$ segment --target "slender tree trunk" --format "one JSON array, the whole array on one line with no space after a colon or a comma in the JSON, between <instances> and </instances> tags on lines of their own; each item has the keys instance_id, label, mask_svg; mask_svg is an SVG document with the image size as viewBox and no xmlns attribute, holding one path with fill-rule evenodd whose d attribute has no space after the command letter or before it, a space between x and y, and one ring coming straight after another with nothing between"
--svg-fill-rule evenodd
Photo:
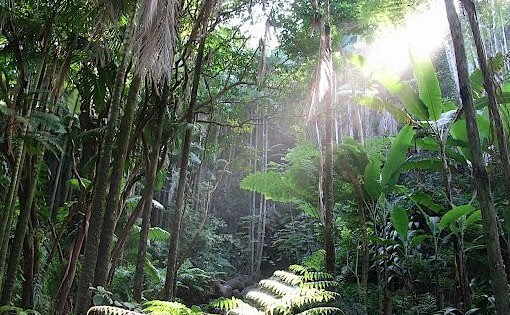
<instances>
[{"instance_id":1,"label":"slender tree trunk","mask_svg":"<svg viewBox=\"0 0 510 315\"><path fill-rule=\"evenodd\" d=\"M36 242L35 229L32 223L29 220L27 235L25 238L23 248L23 272L22 295L22 300L21 304L24 309L29 309L33 308L33 286L34 278L37 272L36 268L36 264L38 263L36 255L37 247L38 243ZM33 222L36 215L35 204L32 208L31 217Z\"/></svg>"},{"instance_id":2,"label":"slender tree trunk","mask_svg":"<svg viewBox=\"0 0 510 315\"><path fill-rule=\"evenodd\" d=\"M493 74L493 70L490 64L488 63L487 58L479 27L478 17L475 6L472 0L462 0L463 4L468 16L478 57L478 61L484 80L484 87L487 94L489 110L491 119L489 119L496 133L499 147L500 159L504 177L504 182L507 193L507 197L510 201L510 162L508 150L508 140L505 134L502 119L498 108L496 91Z\"/></svg>"},{"instance_id":3,"label":"slender tree trunk","mask_svg":"<svg viewBox=\"0 0 510 315\"><path fill-rule=\"evenodd\" d=\"M67 264L65 267L64 274L56 295L56 304L55 311L56 315L65 315L69 314L69 306L68 299L75 276L80 252L86 236L91 213L90 209L86 203L86 196L84 191L83 191L77 206L81 208L80 210L85 213L85 218L78 235L68 255Z\"/></svg>"},{"instance_id":4,"label":"slender tree trunk","mask_svg":"<svg viewBox=\"0 0 510 315\"><path fill-rule=\"evenodd\" d=\"M11 250L7 265L7 271L5 281L2 292L0 303L6 305L10 304L17 272L19 262L23 248L23 246L32 208L33 202L35 198L38 177L41 169L44 154L44 150L41 149L34 158L35 160L31 168L26 168L31 170L27 178L28 183L27 187L26 200L23 202L16 226L14 238L12 246L10 246Z\"/></svg>"},{"instance_id":5,"label":"slender tree trunk","mask_svg":"<svg viewBox=\"0 0 510 315\"><path fill-rule=\"evenodd\" d=\"M164 288L161 296L166 300L175 297L175 287L177 268L177 262L179 246L179 241L181 230L181 223L185 205L185 194L188 171L188 167L192 136L191 124L193 124L195 119L195 107L197 102L198 90L201 74L204 54L205 38L205 34L200 41L198 49L193 78L191 94L189 107L186 116L186 121L189 125L186 129L182 150L178 184L174 214L171 229L172 233L170 239L167 267L167 271ZM207 17L204 23L209 19Z\"/></svg>"},{"instance_id":6,"label":"slender tree trunk","mask_svg":"<svg viewBox=\"0 0 510 315\"><path fill-rule=\"evenodd\" d=\"M106 281L111 254L112 241L119 213L119 201L125 161L126 161L127 152L137 101L137 97L141 82L140 76L136 75L133 79L126 105L124 115L122 119L118 137L110 182L110 188L108 194L106 205L106 211L101 230L101 234L97 257L101 257L96 264L94 284L97 286L104 286Z\"/></svg>"},{"instance_id":7,"label":"slender tree trunk","mask_svg":"<svg viewBox=\"0 0 510 315\"><path fill-rule=\"evenodd\" d=\"M108 119L104 136L102 148L98 163L95 185L91 203L91 214L90 221L93 222L86 233L87 237L85 242L84 261L78 285L76 297L76 306L75 315L85 315L90 305L90 299L89 288L93 283L99 245L101 229L101 224L104 214L105 199L108 188L109 180L109 167L113 148L113 144L121 106L122 93L124 88L125 79L130 59L133 33L134 23L134 12L125 31L121 51L121 62L117 71L113 92L112 100L109 108ZM136 0L132 10L136 12Z\"/></svg>"},{"instance_id":8,"label":"slender tree trunk","mask_svg":"<svg viewBox=\"0 0 510 315\"><path fill-rule=\"evenodd\" d=\"M445 0L446 9L455 51L461 98L465 115L469 141L468 143L471 153L472 158L473 176L479 202L482 213L482 219L486 243L492 286L496 302L496 310L499 315L510 314L509 295L508 284L505 272L505 267L502 258L498 232L497 217L495 209L490 185L487 172L484 164L476 120L476 115L471 93L467 63L463 37L459 20L453 1L454 0Z\"/></svg>"},{"instance_id":9,"label":"slender tree trunk","mask_svg":"<svg viewBox=\"0 0 510 315\"><path fill-rule=\"evenodd\" d=\"M144 191L144 208L142 212L142 224L139 241L133 292L134 297L136 301L141 302L144 278L144 269L146 257L147 245L150 223L151 211L158 166L158 159L159 159L163 128L166 114L166 104L168 96L168 89L165 85L165 91L158 105L160 108L161 112L157 115L155 124L156 132L152 150L146 160L146 177Z\"/></svg>"},{"instance_id":10,"label":"slender tree trunk","mask_svg":"<svg viewBox=\"0 0 510 315\"><path fill-rule=\"evenodd\" d=\"M257 238L257 246L255 249L256 254L254 264L255 262L254 274L259 276L263 257L265 238L267 219L266 221L267 216L268 202L265 197L261 195L260 198L259 203L258 220L257 225L258 229ZM267 120L265 116L262 125L261 143L262 145L262 159L261 172L267 172L268 158L268 131Z\"/></svg>"},{"instance_id":11,"label":"slender tree trunk","mask_svg":"<svg viewBox=\"0 0 510 315\"><path fill-rule=\"evenodd\" d=\"M128 238L131 229L140 215L143 210L144 206L145 200L142 196L135 209L131 214L123 228L111 252L111 266L108 273L107 282L109 283L113 278L118 260L120 259L124 246Z\"/></svg>"},{"instance_id":12,"label":"slender tree trunk","mask_svg":"<svg viewBox=\"0 0 510 315\"><path fill-rule=\"evenodd\" d=\"M331 40L329 16L329 1L326 1L326 19L323 23L324 29L321 35L321 62L327 63L326 67L328 72L326 79L328 83L327 90L322 101L325 135L322 141L322 149L325 153L324 170L324 209L325 213L324 218L324 246L326 253L325 266L328 273L335 274L335 256L334 233L333 210L334 206L333 187L333 140L332 136L333 128L333 106L332 102L333 86L333 78Z\"/></svg>"}]
</instances>

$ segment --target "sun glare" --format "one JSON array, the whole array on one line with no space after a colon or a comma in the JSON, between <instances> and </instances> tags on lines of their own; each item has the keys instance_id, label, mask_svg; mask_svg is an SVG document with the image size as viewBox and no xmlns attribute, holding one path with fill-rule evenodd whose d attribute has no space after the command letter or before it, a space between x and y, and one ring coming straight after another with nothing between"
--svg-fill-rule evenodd
<instances>
[{"instance_id":1,"label":"sun glare","mask_svg":"<svg viewBox=\"0 0 510 315\"><path fill-rule=\"evenodd\" d=\"M400 73L409 67L410 63L409 52L409 48L421 55L430 55L440 47L448 31L448 24L443 1L439 0L432 0L426 5L409 14L403 22L396 26L381 26L374 37L375 41L368 43L366 47L367 51L365 55L369 69L384 69L396 73Z\"/></svg>"}]
</instances>

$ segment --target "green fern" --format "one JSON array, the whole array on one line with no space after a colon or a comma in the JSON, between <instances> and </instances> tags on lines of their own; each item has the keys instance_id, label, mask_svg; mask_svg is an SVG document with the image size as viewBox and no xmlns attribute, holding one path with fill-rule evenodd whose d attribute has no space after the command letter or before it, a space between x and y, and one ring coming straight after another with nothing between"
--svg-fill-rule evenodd
<instances>
[{"instance_id":1,"label":"green fern","mask_svg":"<svg viewBox=\"0 0 510 315\"><path fill-rule=\"evenodd\" d=\"M302 283L303 280L301 276L289 272L283 271L275 271L274 274L276 277L292 285L297 285L301 283Z\"/></svg>"},{"instance_id":2,"label":"green fern","mask_svg":"<svg viewBox=\"0 0 510 315\"><path fill-rule=\"evenodd\" d=\"M316 307L318 308L314 308L295 314L298 315L321 315L336 314L340 313L341 314L345 314L344 312L339 309L335 307Z\"/></svg>"},{"instance_id":3,"label":"green fern","mask_svg":"<svg viewBox=\"0 0 510 315\"><path fill-rule=\"evenodd\" d=\"M307 282L301 284L301 288L306 289L310 289L314 288L318 289L327 290L338 286L338 282L330 280L323 280L319 281L315 281Z\"/></svg>"},{"instance_id":4,"label":"green fern","mask_svg":"<svg viewBox=\"0 0 510 315\"><path fill-rule=\"evenodd\" d=\"M199 307L195 306L191 308L186 307L186 305L176 302L153 300L155 301L150 301L144 304L144 312L150 315L183 315L200 314L204 314Z\"/></svg>"},{"instance_id":5,"label":"green fern","mask_svg":"<svg viewBox=\"0 0 510 315\"><path fill-rule=\"evenodd\" d=\"M19 307L4 305L5 306L0 306L0 315L5 314L13 314L13 313L17 315L31 315L29 314L36 315L41 315L40 313L34 310L28 309L23 309Z\"/></svg>"},{"instance_id":6,"label":"green fern","mask_svg":"<svg viewBox=\"0 0 510 315\"><path fill-rule=\"evenodd\" d=\"M291 265L290 267L289 265L289 270L296 274L303 275L308 272L308 268L304 266L300 265Z\"/></svg>"},{"instance_id":7,"label":"green fern","mask_svg":"<svg viewBox=\"0 0 510 315\"><path fill-rule=\"evenodd\" d=\"M88 310L87 315L144 315L142 314L137 312L131 311L116 307L110 306L94 306Z\"/></svg>"},{"instance_id":8,"label":"green fern","mask_svg":"<svg viewBox=\"0 0 510 315\"><path fill-rule=\"evenodd\" d=\"M208 304L210 307L223 310L227 312L237 307L241 304L242 300L241 300L234 297L230 298L221 298L214 300Z\"/></svg>"},{"instance_id":9,"label":"green fern","mask_svg":"<svg viewBox=\"0 0 510 315\"><path fill-rule=\"evenodd\" d=\"M278 281L276 277L274 277L269 279L263 280L260 281L259 284L261 287L277 295L282 297L286 295L295 293L296 289L298 291L294 286L290 286L279 281Z\"/></svg>"},{"instance_id":10,"label":"green fern","mask_svg":"<svg viewBox=\"0 0 510 315\"><path fill-rule=\"evenodd\" d=\"M309 272L305 272L303 276L303 280L306 282L315 281L329 281L333 280L333 277L329 274L325 272L321 272L311 271L313 272L307 271Z\"/></svg>"},{"instance_id":11,"label":"green fern","mask_svg":"<svg viewBox=\"0 0 510 315\"><path fill-rule=\"evenodd\" d=\"M344 314L341 310L330 305L340 297L339 294L329 290L338 286L338 284L330 274L314 271L306 267L298 265L293 265L289 267L290 272L286 271L276 271L271 278L260 281L257 288L248 292L245 297L247 303L237 299L220 299L211 304L212 307L219 308L231 314L262 314L280 315L303 314L309 315L320 314L326 315L331 314Z\"/></svg>"}]
</instances>

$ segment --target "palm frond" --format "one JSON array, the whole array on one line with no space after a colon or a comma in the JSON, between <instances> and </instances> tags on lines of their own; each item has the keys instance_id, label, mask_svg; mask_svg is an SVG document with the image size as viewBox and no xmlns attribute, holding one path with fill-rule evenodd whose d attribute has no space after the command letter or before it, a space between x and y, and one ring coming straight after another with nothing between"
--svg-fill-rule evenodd
<instances>
[{"instance_id":1,"label":"palm frond","mask_svg":"<svg viewBox=\"0 0 510 315\"><path fill-rule=\"evenodd\" d=\"M170 75L173 66L175 41L176 35L176 18L174 5L174 1L158 0L148 0L143 2L139 16L138 23L137 39L135 43L134 53L137 59L137 70L141 77L148 77L155 82L159 82Z\"/></svg>"}]
</instances>

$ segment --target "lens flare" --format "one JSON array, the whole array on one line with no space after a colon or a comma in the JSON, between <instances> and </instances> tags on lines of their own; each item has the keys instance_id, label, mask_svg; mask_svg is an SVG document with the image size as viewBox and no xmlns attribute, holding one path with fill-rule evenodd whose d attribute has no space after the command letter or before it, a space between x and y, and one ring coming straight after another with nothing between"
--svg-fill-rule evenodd
<instances>
[{"instance_id":1,"label":"lens flare","mask_svg":"<svg viewBox=\"0 0 510 315\"><path fill-rule=\"evenodd\" d=\"M395 73L400 73L409 67L410 63L409 53L409 49L424 55L430 55L441 46L448 32L448 23L443 1L437 0L433 0L424 7L416 9L413 13L409 14L401 24L396 26L381 26L378 30L375 36L375 41L367 44L366 61L369 69L383 69L390 70Z\"/></svg>"}]
</instances>

